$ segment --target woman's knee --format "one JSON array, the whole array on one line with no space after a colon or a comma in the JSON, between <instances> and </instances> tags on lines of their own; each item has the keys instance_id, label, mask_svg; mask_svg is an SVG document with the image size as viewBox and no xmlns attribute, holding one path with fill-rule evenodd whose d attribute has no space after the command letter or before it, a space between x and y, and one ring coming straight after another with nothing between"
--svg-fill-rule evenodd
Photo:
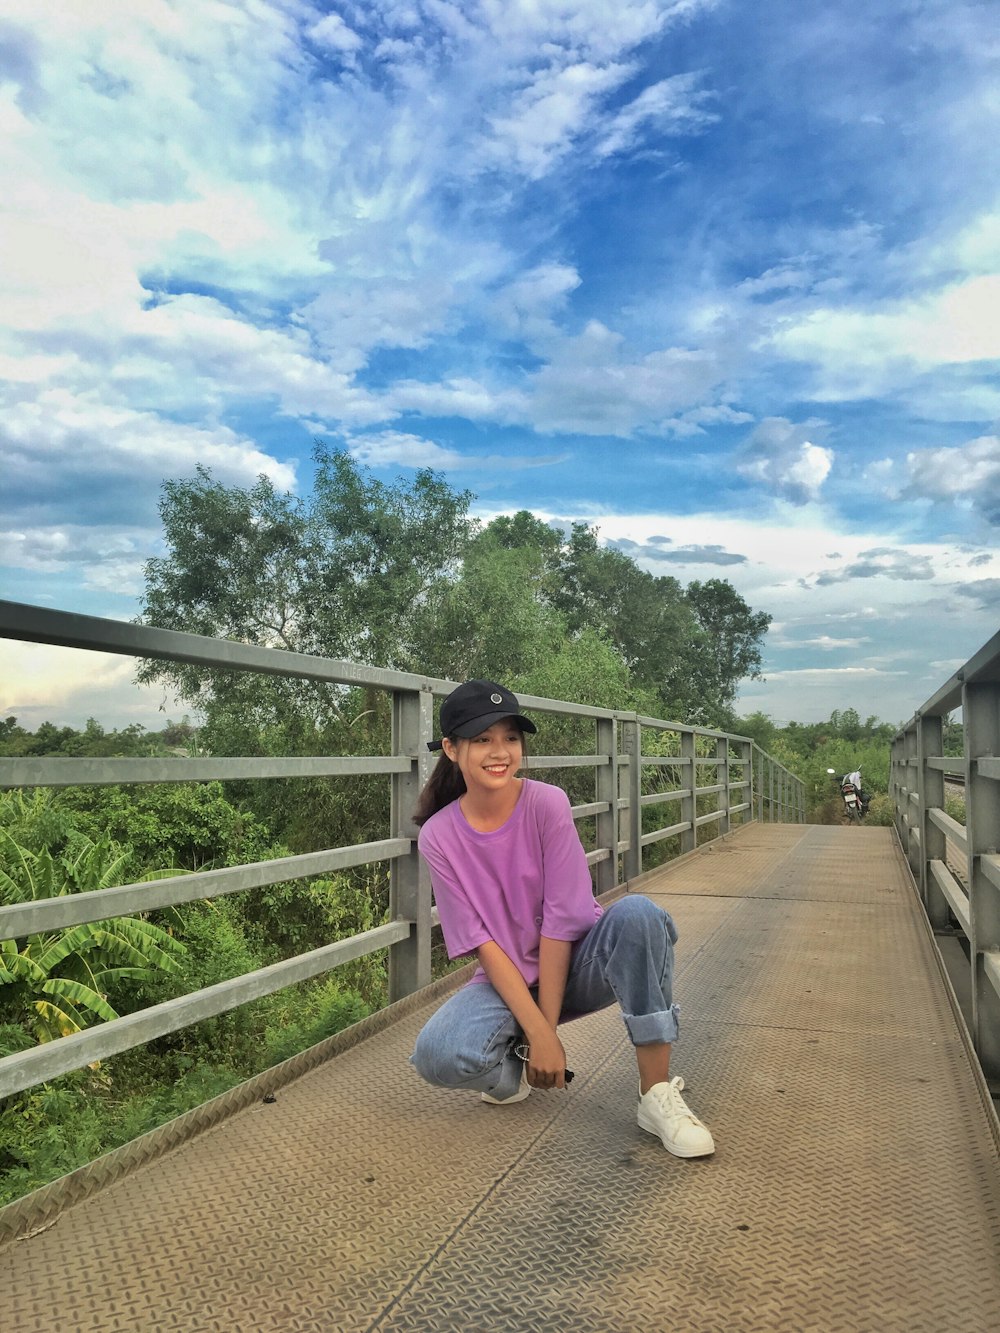
<instances>
[{"instance_id":1,"label":"woman's knee","mask_svg":"<svg viewBox=\"0 0 1000 1333\"><path fill-rule=\"evenodd\" d=\"M502 1059L505 1052L505 1043L498 1050L488 1049L474 1051L455 1042L453 1032L448 1030L451 1025L435 1024L433 1018L418 1035L410 1062L424 1080L437 1086L456 1088L472 1084L479 1080Z\"/></svg>"},{"instance_id":2,"label":"woman's knee","mask_svg":"<svg viewBox=\"0 0 1000 1333\"><path fill-rule=\"evenodd\" d=\"M621 933L632 938L657 938L665 930L671 944L677 941L677 929L670 915L650 899L640 894L628 894L615 902L607 910L610 925L611 919Z\"/></svg>"},{"instance_id":3,"label":"woman's knee","mask_svg":"<svg viewBox=\"0 0 1000 1333\"><path fill-rule=\"evenodd\" d=\"M410 1062L420 1076L429 1082L434 1083L438 1081L436 1076L438 1066L437 1049L434 1043L429 1039L426 1026L418 1035L410 1058Z\"/></svg>"}]
</instances>

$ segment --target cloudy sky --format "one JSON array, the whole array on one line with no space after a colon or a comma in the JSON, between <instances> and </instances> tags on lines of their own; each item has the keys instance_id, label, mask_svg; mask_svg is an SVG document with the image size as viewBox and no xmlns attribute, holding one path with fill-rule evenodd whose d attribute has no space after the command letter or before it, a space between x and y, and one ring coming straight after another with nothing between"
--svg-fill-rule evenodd
<instances>
[{"instance_id":1,"label":"cloudy sky","mask_svg":"<svg viewBox=\"0 0 1000 1333\"><path fill-rule=\"evenodd\" d=\"M129 620L138 612L143 560L160 551L159 485L204 463L223 481L249 485L260 472L302 494L310 487L313 438L344 446L386 480L428 465L475 494L483 517L527 506L551 521L585 519L647 569L688 581L722 576L775 621L766 643L766 681L745 686L739 708L810 722L846 706L901 722L997 629L1000 606L1000 35L992 0L535 0L5 0L0 26L0 585L6 598ZM0 709L33 726L42 720L162 723L161 702L132 688L128 662L0 644Z\"/></svg>"}]
</instances>

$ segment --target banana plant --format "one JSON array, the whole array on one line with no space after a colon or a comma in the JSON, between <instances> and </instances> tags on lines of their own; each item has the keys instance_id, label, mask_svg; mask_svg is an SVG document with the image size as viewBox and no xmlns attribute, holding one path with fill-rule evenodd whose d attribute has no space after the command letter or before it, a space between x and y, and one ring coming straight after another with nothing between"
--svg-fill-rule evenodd
<instances>
[{"instance_id":1,"label":"banana plant","mask_svg":"<svg viewBox=\"0 0 1000 1333\"><path fill-rule=\"evenodd\" d=\"M113 985L124 980L149 981L160 973L178 973L185 948L169 931L138 916L113 918L19 939L0 940L0 986L12 986L15 1009L29 1012L32 1032L43 1043L80 1030L92 1022L119 1017L107 996ZM47 848L36 852L22 846L0 828L0 903L7 905L102 889L116 884L129 852L108 838L96 841L74 834L64 852L54 856ZM167 870L148 873L143 880L160 879L183 871Z\"/></svg>"}]
</instances>

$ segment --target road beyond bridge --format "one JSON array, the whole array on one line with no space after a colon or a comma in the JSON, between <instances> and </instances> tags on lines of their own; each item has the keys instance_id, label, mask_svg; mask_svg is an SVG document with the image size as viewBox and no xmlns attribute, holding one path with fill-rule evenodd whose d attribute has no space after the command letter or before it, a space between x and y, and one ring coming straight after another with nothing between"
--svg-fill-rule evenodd
<instances>
[{"instance_id":1,"label":"road beyond bridge","mask_svg":"<svg viewBox=\"0 0 1000 1333\"><path fill-rule=\"evenodd\" d=\"M367 1330L628 1333L833 1332L979 1333L1000 1327L1000 1154L996 1118L893 830L751 823L628 885L657 899L679 925L677 991L683 1028L673 1065L718 1142L716 1156L691 1163L674 1159L635 1125L635 1064L617 1011L591 1016L564 1029L575 1083L505 1109L424 1085L406 1064L414 1034L444 992L440 983L365 1021L354 1044L252 1106L61 1213L51 1225L2 1249L4 1325L20 1332L351 1333Z\"/></svg>"}]
</instances>

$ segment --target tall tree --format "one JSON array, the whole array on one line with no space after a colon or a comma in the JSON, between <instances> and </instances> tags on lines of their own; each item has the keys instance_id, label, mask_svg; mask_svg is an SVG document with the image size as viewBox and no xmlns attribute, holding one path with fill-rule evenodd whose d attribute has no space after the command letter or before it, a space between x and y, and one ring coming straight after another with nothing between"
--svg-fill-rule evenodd
<instances>
[{"instance_id":1,"label":"tall tree","mask_svg":"<svg viewBox=\"0 0 1000 1333\"><path fill-rule=\"evenodd\" d=\"M701 683L704 705L716 718L723 719L735 700L739 683L743 678L760 679L762 666L762 642L772 618L768 613L754 611L727 580L713 579L704 583L693 582L686 587L684 598L693 614L700 632L694 640L691 662L692 672Z\"/></svg>"},{"instance_id":2,"label":"tall tree","mask_svg":"<svg viewBox=\"0 0 1000 1333\"><path fill-rule=\"evenodd\" d=\"M411 484L384 485L343 452L316 447L316 478L309 498L278 493L266 477L247 489L216 482L208 469L198 466L195 477L165 482L160 508L168 554L147 561L143 621L158 626L388 667L408 667L412 658L414 616L435 586L455 571L471 536L468 492L455 492L431 470L419 470ZM235 680L185 665L149 661L140 668L140 680L171 682L183 696L206 708L223 693L234 699L243 693ZM293 696L297 712L315 690L272 690L272 709ZM257 681L252 694L256 700L268 691Z\"/></svg>"}]
</instances>

